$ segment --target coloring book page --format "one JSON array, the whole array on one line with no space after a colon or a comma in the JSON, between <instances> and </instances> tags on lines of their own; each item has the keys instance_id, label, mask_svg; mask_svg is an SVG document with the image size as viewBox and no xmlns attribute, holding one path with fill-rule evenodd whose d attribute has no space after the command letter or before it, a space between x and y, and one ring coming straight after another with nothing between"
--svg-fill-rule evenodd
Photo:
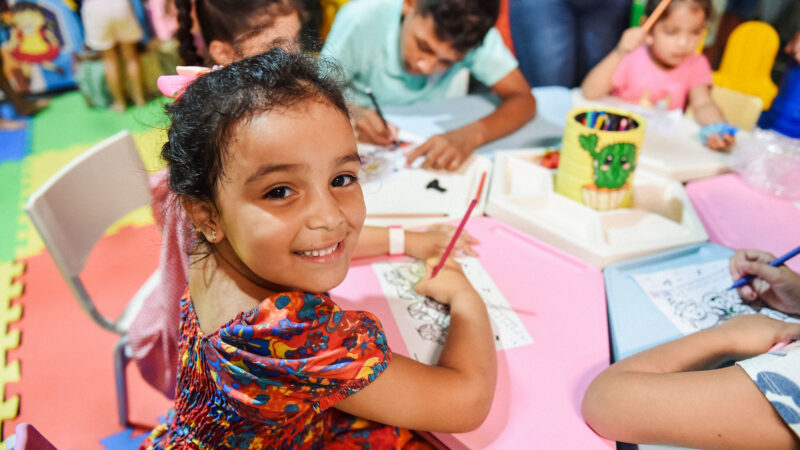
<instances>
[{"instance_id":1,"label":"coloring book page","mask_svg":"<svg viewBox=\"0 0 800 450\"><path fill-rule=\"evenodd\" d=\"M733 281L728 268L729 264L727 258L704 263L645 274L631 275L636 282L661 311L682 333L687 334L714 326L737 315L759 313L781 320L797 322L797 320L785 314L767 307L761 302L743 303L736 290L728 290Z\"/></svg>"},{"instance_id":2,"label":"coloring book page","mask_svg":"<svg viewBox=\"0 0 800 450\"><path fill-rule=\"evenodd\" d=\"M448 306L414 292L414 286L425 274L424 264L419 260L408 260L374 263L372 264L409 352L409 356L418 361L428 364L433 364L437 362L446 337L450 319ZM509 349L534 343L532 338L507 300L499 290L478 260L473 257L458 258L464 273L487 306L497 350Z\"/></svg>"},{"instance_id":3,"label":"coloring book page","mask_svg":"<svg viewBox=\"0 0 800 450\"><path fill-rule=\"evenodd\" d=\"M397 134L401 144L397 147L389 146L382 146L362 143L358 143L358 152L361 164L359 175L362 185L385 182L399 172L405 169L406 161L405 153L415 147L424 142L424 139L411 133L402 130ZM424 158L416 160L414 166L421 165Z\"/></svg>"}]
</instances>

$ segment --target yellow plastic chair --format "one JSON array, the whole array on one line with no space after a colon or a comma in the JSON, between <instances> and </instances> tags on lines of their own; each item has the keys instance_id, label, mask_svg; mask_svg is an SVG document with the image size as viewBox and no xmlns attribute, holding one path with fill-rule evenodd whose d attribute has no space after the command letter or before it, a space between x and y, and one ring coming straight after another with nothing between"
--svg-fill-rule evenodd
<instances>
[{"instance_id":1,"label":"yellow plastic chair","mask_svg":"<svg viewBox=\"0 0 800 450\"><path fill-rule=\"evenodd\" d=\"M769 25L763 22L749 21L738 26L730 35L723 56L719 70L713 73L714 84L746 94L757 96L763 101L763 109L768 109L777 93L778 89L771 79L771 72L779 46L779 37L776 31Z\"/></svg>"},{"instance_id":2,"label":"yellow plastic chair","mask_svg":"<svg viewBox=\"0 0 800 450\"><path fill-rule=\"evenodd\" d=\"M761 98L729 89L721 86L713 86L711 92L712 98L722 111L723 115L728 123L734 125L743 130L749 131L753 129L759 118L763 108L763 102ZM687 116L692 117L694 112L690 108L687 112Z\"/></svg>"},{"instance_id":3,"label":"yellow plastic chair","mask_svg":"<svg viewBox=\"0 0 800 450\"><path fill-rule=\"evenodd\" d=\"M350 0L320 0L321 8L321 21L319 33L322 41L324 41L331 28L338 10L346 4Z\"/></svg>"},{"instance_id":4,"label":"yellow plastic chair","mask_svg":"<svg viewBox=\"0 0 800 450\"><path fill-rule=\"evenodd\" d=\"M714 101L721 109L727 122L738 127L743 130L748 131L752 130L757 122L763 109L764 102L761 98L753 95L745 94L720 86L714 86L711 93Z\"/></svg>"}]
</instances>

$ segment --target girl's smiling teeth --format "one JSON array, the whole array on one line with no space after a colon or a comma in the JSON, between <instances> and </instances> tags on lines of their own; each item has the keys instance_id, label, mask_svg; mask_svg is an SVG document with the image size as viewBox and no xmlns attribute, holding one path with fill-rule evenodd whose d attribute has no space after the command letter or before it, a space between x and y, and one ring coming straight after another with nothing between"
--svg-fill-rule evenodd
<instances>
[{"instance_id":1,"label":"girl's smiling teeth","mask_svg":"<svg viewBox=\"0 0 800 450\"><path fill-rule=\"evenodd\" d=\"M328 255L334 252L339 246L342 242L338 242L333 245L329 247L321 249L305 251L299 251L295 253L308 257L319 257Z\"/></svg>"}]
</instances>

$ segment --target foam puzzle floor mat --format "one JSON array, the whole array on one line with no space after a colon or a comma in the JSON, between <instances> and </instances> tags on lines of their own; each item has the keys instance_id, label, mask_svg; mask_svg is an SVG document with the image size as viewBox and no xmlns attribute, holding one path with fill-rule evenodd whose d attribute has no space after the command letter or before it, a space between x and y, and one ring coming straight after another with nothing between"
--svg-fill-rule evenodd
<instances>
[{"instance_id":1,"label":"foam puzzle floor mat","mask_svg":"<svg viewBox=\"0 0 800 450\"><path fill-rule=\"evenodd\" d=\"M127 431L118 423L112 352L119 336L98 327L80 308L48 254L44 252L25 260L26 269L21 278L26 290L12 302L23 307L22 319L11 325L12 330L21 336L21 344L8 352L9 359L17 361L22 375L18 381L6 384L6 399L21 398L18 417L3 423L5 436L11 434L17 423L24 421L32 424L59 449L134 448L146 433L158 424L158 417L164 415L172 403L143 381L134 363L127 366L130 421L138 426ZM125 227L117 233L102 238L91 255L83 275L87 288L103 313L113 317L122 311L126 303L157 266L160 238L154 225L139 227ZM0 415L4 409L0 403Z\"/></svg>"},{"instance_id":2,"label":"foam puzzle floor mat","mask_svg":"<svg viewBox=\"0 0 800 450\"><path fill-rule=\"evenodd\" d=\"M132 133L148 172L164 167L158 155L166 137L165 99L154 100L144 107L131 108L123 114L88 107L78 92L68 92L57 97L22 130L0 131L0 230L4 239L0 240L0 422L4 438L12 434L17 422L30 422L58 448L137 448L146 433L156 425L172 403L142 380L134 363L128 365L129 417L136 427L124 429L117 421L112 352L118 337L94 324L80 308L44 248L42 242L23 210L27 198L61 168L95 144L123 129ZM98 295L110 316L118 313L132 294L156 267L160 242L149 208L145 207L128 215L110 229L97 246L84 273L90 293Z\"/></svg>"}]
</instances>

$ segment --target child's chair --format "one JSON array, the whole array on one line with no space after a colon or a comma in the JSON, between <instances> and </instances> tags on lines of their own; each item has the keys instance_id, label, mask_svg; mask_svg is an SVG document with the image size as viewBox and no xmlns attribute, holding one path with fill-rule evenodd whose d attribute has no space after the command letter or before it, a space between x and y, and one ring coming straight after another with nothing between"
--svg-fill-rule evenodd
<instances>
[{"instance_id":1,"label":"child's chair","mask_svg":"<svg viewBox=\"0 0 800 450\"><path fill-rule=\"evenodd\" d=\"M743 130L750 131L756 124L763 109L763 100L759 97L752 95L745 94L720 86L713 86L711 93L714 102L720 107L727 122Z\"/></svg>"},{"instance_id":2,"label":"child's chair","mask_svg":"<svg viewBox=\"0 0 800 450\"><path fill-rule=\"evenodd\" d=\"M768 109L778 90L771 78L771 72L779 46L779 38L777 32L769 25L763 22L749 21L738 26L730 35L723 55L719 70L713 73L714 84L744 93L757 96L763 100L763 109Z\"/></svg>"},{"instance_id":3,"label":"child's chair","mask_svg":"<svg viewBox=\"0 0 800 450\"><path fill-rule=\"evenodd\" d=\"M93 321L103 328L121 335L114 351L114 360L119 422L128 427L127 388L125 369L130 355L126 335L131 322L141 308L143 301L160 281L160 272L156 271L141 287L118 318L112 319L100 314L80 277L91 250L108 228L124 215L151 202L151 197L148 187L148 176L131 135L123 131L101 142L65 166L29 198L25 209L42 238L57 267L80 305Z\"/></svg>"}]
</instances>

